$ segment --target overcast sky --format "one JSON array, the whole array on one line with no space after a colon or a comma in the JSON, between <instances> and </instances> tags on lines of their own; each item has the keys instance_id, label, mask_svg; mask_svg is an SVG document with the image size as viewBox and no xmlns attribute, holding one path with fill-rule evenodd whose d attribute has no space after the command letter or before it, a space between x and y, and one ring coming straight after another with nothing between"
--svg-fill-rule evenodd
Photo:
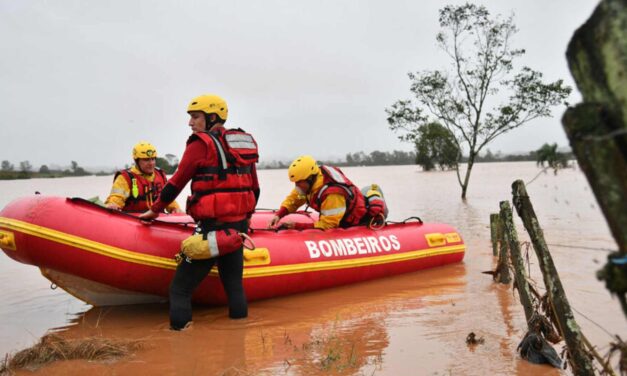
<instances>
[{"instance_id":1,"label":"overcast sky","mask_svg":"<svg viewBox=\"0 0 627 376\"><path fill-rule=\"evenodd\" d=\"M348 152L410 150L413 146L399 141L387 126L385 109L399 99L410 98L408 72L444 68L450 62L434 41L438 27L438 9L447 4L460 4L464 1L352 1L330 0L306 1L210 1L116 0L109 1L61 0L0 0L0 125L1 135L0 160L8 160L15 164L28 159L37 169L40 164L68 165L73 159L83 166L122 166L131 162L130 150L139 139L151 141L162 155L169 153L181 156L188 133L186 107L190 99L202 93L220 94L230 105L227 126L240 127L254 134L259 144L262 161L289 160L301 154L311 154L319 158L343 158ZM564 54L572 33L590 16L598 1L584 0L479 1L493 14L514 15L519 30L513 44L528 51L518 62L544 73L546 80L564 79L567 84L574 87ZM545 142L568 145L560 121L564 108L556 108L553 118L536 120L495 140L489 147L494 152L525 152L539 148ZM576 89L569 101L573 104L581 99Z\"/></svg>"}]
</instances>

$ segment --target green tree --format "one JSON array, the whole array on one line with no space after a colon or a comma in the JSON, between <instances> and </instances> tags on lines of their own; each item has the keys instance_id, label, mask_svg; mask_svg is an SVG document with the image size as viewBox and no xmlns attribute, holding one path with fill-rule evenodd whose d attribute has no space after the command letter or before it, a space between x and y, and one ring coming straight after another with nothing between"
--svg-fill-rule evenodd
<instances>
[{"instance_id":1,"label":"green tree","mask_svg":"<svg viewBox=\"0 0 627 376\"><path fill-rule=\"evenodd\" d=\"M30 171L32 170L32 166L29 161L21 161L20 164L20 171L18 177L21 178L30 178L31 174Z\"/></svg>"},{"instance_id":2,"label":"green tree","mask_svg":"<svg viewBox=\"0 0 627 376\"><path fill-rule=\"evenodd\" d=\"M460 156L460 151L452 133L445 127L438 123L429 123L422 126L417 130L415 143L416 149L416 163L420 165L425 171L429 171L438 166L443 170L457 167Z\"/></svg>"},{"instance_id":3,"label":"green tree","mask_svg":"<svg viewBox=\"0 0 627 376\"><path fill-rule=\"evenodd\" d=\"M544 167L545 162L548 168L553 168L555 175L559 169L568 167L568 161L566 155L557 151L558 145L555 143L550 145L546 142L541 148L536 151L536 162L538 166Z\"/></svg>"},{"instance_id":4,"label":"green tree","mask_svg":"<svg viewBox=\"0 0 627 376\"><path fill-rule=\"evenodd\" d=\"M39 170L39 173L43 174L47 174L51 172L50 171L47 165L42 165Z\"/></svg>"},{"instance_id":5,"label":"green tree","mask_svg":"<svg viewBox=\"0 0 627 376\"><path fill-rule=\"evenodd\" d=\"M165 158L157 157L156 160L156 166L161 169L167 174L171 174L175 172L178 166L179 161L177 157L175 155L171 154L165 154Z\"/></svg>"},{"instance_id":6,"label":"green tree","mask_svg":"<svg viewBox=\"0 0 627 376\"><path fill-rule=\"evenodd\" d=\"M4 171L13 171L14 169L14 165L12 164L7 160L3 160L1 164L1 170Z\"/></svg>"},{"instance_id":7,"label":"green tree","mask_svg":"<svg viewBox=\"0 0 627 376\"><path fill-rule=\"evenodd\" d=\"M29 161L24 161L20 162L20 171L26 173L30 172L32 170L32 166Z\"/></svg>"},{"instance_id":8,"label":"green tree","mask_svg":"<svg viewBox=\"0 0 627 376\"><path fill-rule=\"evenodd\" d=\"M441 123L453 134L459 149L469 153L464 179L460 173L460 168L456 168L458 181L462 190L461 198L465 200L473 166L478 153L495 138L534 119L551 115L551 107L562 103L571 90L560 80L550 83L544 83L540 72L524 67L515 73L513 61L525 53L524 49L515 49L510 46L511 39L517 30L512 17L503 20L499 17L492 18L485 7L467 3L460 6L445 6L439 13L440 32L436 38L438 44L448 55L452 61L452 69L448 71L424 71L408 74L411 82L411 90L416 100L400 100L387 109L389 127L395 131L403 131L410 134L418 132L421 126L435 120Z\"/></svg>"},{"instance_id":9,"label":"green tree","mask_svg":"<svg viewBox=\"0 0 627 376\"><path fill-rule=\"evenodd\" d=\"M89 174L83 169L85 168L80 167L76 161L71 161L71 174L75 176L84 176Z\"/></svg>"}]
</instances>

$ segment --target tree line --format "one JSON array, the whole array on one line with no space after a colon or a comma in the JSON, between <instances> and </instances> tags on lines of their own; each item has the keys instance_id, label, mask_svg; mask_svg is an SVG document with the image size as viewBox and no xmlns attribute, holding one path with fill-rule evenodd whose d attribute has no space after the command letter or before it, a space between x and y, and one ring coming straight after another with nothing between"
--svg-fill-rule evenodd
<instances>
[{"instance_id":1,"label":"tree line","mask_svg":"<svg viewBox=\"0 0 627 376\"><path fill-rule=\"evenodd\" d=\"M75 161L71 161L70 168L59 169L51 168L45 164L41 165L37 171L29 161L21 161L17 167L8 160L2 160L0 167L0 180L28 179L33 178L50 178L86 176L93 175L99 176L104 175L111 175L116 172L114 170L94 172L88 172ZM163 169L166 174L172 174L178 166L178 159L173 155L167 153L166 158L157 157L156 166ZM128 164L125 168L129 168Z\"/></svg>"},{"instance_id":2,"label":"tree line","mask_svg":"<svg viewBox=\"0 0 627 376\"><path fill-rule=\"evenodd\" d=\"M415 143L416 151L403 151L395 150L391 152L374 151L368 154L362 151L346 154L345 158L340 160L319 160L319 164L343 167L350 166L420 165L424 171L456 169L459 163L467 163L468 156L459 156L459 151L455 148L446 147L438 136L433 139L426 137ZM557 144L545 144L537 150L519 154L504 154L500 152L494 153L488 148L485 154L476 156L474 161L483 163L496 162L534 161L540 166L544 167L545 162L548 167L556 169L567 167L568 161L574 158L572 152L559 152ZM272 161L259 163L259 169L285 169L289 168L290 161Z\"/></svg>"}]
</instances>

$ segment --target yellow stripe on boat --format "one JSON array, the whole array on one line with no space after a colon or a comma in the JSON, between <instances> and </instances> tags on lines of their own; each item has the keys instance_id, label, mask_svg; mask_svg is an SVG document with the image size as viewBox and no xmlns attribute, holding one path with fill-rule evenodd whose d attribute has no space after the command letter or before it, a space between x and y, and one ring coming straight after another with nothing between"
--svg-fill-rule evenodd
<instances>
[{"instance_id":1,"label":"yellow stripe on boat","mask_svg":"<svg viewBox=\"0 0 627 376\"><path fill-rule=\"evenodd\" d=\"M243 273L245 278L258 277L351 268L356 268L389 263L399 262L448 254L462 253L466 250L464 244L449 246L433 247L432 242L428 242L432 248L392 254L351 259L311 262L295 264L274 266L258 266L250 268L245 268ZM168 269L176 269L176 263L173 259L139 253L112 246L44 227L13 219L0 217L0 226L8 229L44 239L108 257L132 263ZM251 266L265 264L269 261L269 250L265 247L246 252L247 260L244 266ZM434 243L446 243L445 236L441 234L428 234L433 236ZM212 276L217 274L215 267L211 271Z\"/></svg>"},{"instance_id":2,"label":"yellow stripe on boat","mask_svg":"<svg viewBox=\"0 0 627 376\"><path fill-rule=\"evenodd\" d=\"M17 220L4 217L0 217L0 226L29 235L37 237L61 244L69 245L69 246L116 259L133 263L170 269L176 269L176 264L173 259L139 253L112 246L44 227Z\"/></svg>"}]
</instances>

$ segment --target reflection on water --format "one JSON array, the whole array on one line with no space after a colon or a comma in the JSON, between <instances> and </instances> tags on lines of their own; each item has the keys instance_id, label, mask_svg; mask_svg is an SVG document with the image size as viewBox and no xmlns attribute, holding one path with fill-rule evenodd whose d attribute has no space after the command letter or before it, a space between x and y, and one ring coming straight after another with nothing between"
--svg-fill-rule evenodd
<instances>
[{"instance_id":1,"label":"reflection on water","mask_svg":"<svg viewBox=\"0 0 627 376\"><path fill-rule=\"evenodd\" d=\"M10 334L0 341L1 352L15 350L33 342L47 329L68 324L65 335L78 338L95 335L117 338L141 338L148 346L134 357L110 364L79 362L58 362L42 371L48 374L87 372L98 374L156 373L163 374L273 374L306 375L318 373L380 375L448 374L559 374L557 370L520 361L515 349L525 330L524 314L511 287L492 284L491 277L480 272L493 269L488 221L489 213L498 211L499 201L511 199L511 183L518 178L528 181L538 173L534 163L476 164L466 202L462 203L454 172L419 172L415 166L346 168L345 172L360 186L375 182L381 184L389 203L392 221L418 215L425 221L450 223L460 231L468 246L464 263L345 287L251 303L249 319L241 321L228 320L225 308L195 308L193 328L176 334L167 330L167 307L162 305L106 308L90 308L61 291L49 289L49 284L34 267L17 264L6 257L0 257L0 282L7 287L1 292L0 331ZM578 321L588 337L604 351L611 338L594 323L618 335L627 333L627 326L618 305L593 275L605 260L607 250L615 246L583 175L578 170L567 170L558 175L542 174L528 189ZM0 182L0 205L35 190L48 194L88 197L106 195L112 177L86 177L61 179ZM259 207L276 207L291 188L284 170L260 171L262 191ZM464 339L471 331L484 338L484 345L468 347ZM527 240L523 228L519 225L519 238ZM537 282L542 279L534 272Z\"/></svg>"}]
</instances>

